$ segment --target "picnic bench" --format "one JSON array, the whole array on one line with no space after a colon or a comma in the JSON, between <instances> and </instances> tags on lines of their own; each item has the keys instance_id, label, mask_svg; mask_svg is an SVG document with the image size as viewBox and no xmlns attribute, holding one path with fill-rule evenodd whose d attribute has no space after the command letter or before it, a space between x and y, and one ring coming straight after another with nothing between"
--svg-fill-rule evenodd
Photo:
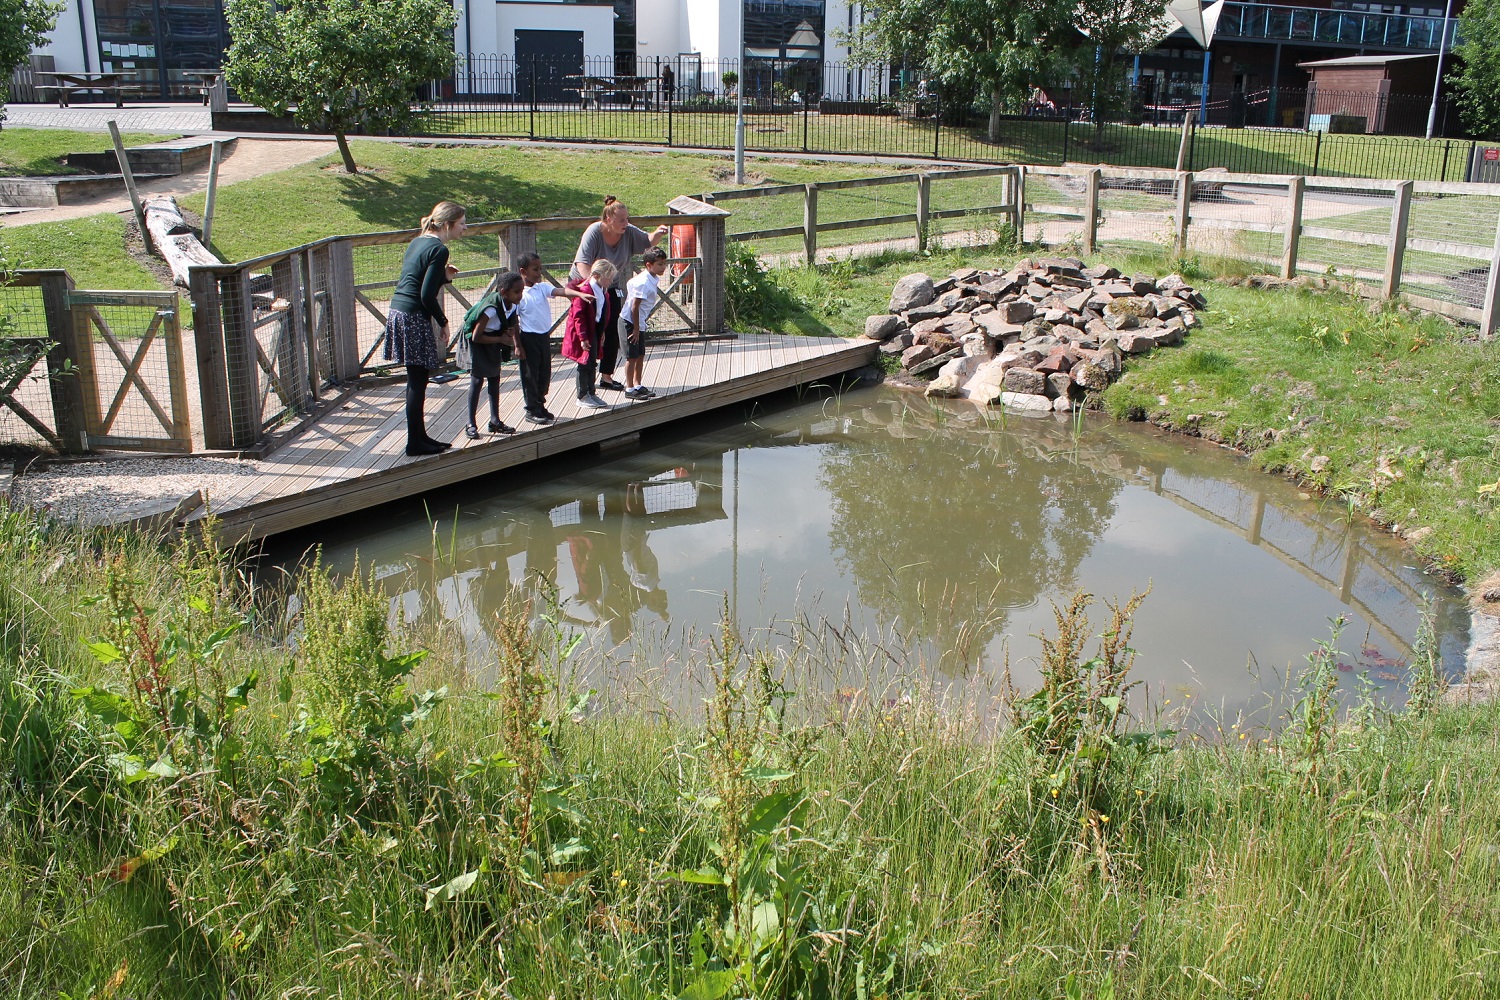
<instances>
[{"instance_id":1,"label":"picnic bench","mask_svg":"<svg viewBox=\"0 0 1500 1000\"><path fill-rule=\"evenodd\" d=\"M147 87L139 82L137 73L132 71L85 72L52 71L36 73L36 89L40 92L55 91L59 107L67 109L72 94L96 91L106 96L114 96L116 108L123 107L123 97L127 94L143 94Z\"/></svg>"},{"instance_id":2,"label":"picnic bench","mask_svg":"<svg viewBox=\"0 0 1500 1000\"><path fill-rule=\"evenodd\" d=\"M179 71L188 82L187 89L200 95L204 106L208 106L210 102L210 97L214 89L224 77L224 71L220 69L188 69Z\"/></svg>"},{"instance_id":3,"label":"picnic bench","mask_svg":"<svg viewBox=\"0 0 1500 1000\"><path fill-rule=\"evenodd\" d=\"M640 76L585 76L564 76L567 81L577 82L575 86L565 86L564 90L579 93L582 104L595 110L602 110L607 95L617 94L623 95L628 108L635 109L637 99L641 100L643 107L649 108L658 83L654 77Z\"/></svg>"}]
</instances>

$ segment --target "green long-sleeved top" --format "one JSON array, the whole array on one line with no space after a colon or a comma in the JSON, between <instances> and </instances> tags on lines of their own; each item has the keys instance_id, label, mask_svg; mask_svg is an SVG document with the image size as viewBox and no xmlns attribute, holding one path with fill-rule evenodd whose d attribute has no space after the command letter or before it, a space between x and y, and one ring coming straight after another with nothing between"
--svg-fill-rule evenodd
<instances>
[{"instance_id":1,"label":"green long-sleeved top","mask_svg":"<svg viewBox=\"0 0 1500 1000\"><path fill-rule=\"evenodd\" d=\"M408 313L420 312L444 326L448 323L442 304L441 289L448 281L446 269L449 258L449 248L435 236L419 236L408 245L403 260L402 268L390 302L390 308Z\"/></svg>"}]
</instances>

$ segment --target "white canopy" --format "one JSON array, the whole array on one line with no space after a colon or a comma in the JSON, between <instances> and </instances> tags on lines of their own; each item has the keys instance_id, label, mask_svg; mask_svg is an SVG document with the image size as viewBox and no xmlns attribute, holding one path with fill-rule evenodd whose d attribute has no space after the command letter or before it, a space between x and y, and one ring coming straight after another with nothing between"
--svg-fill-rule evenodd
<instances>
[{"instance_id":1,"label":"white canopy","mask_svg":"<svg viewBox=\"0 0 1500 1000\"><path fill-rule=\"evenodd\" d=\"M1201 5L1201 0L1169 0L1166 12L1187 31L1201 47L1207 49L1211 43L1225 0L1217 0L1205 7Z\"/></svg>"}]
</instances>

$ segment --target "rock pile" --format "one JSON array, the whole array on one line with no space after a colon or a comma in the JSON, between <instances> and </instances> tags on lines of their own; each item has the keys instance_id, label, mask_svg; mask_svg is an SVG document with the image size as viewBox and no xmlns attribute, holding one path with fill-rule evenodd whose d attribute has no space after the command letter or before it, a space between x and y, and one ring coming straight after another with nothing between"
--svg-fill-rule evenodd
<instances>
[{"instance_id":1,"label":"rock pile","mask_svg":"<svg viewBox=\"0 0 1500 1000\"><path fill-rule=\"evenodd\" d=\"M1069 411L1089 393L1103 390L1121 373L1123 356L1180 343L1199 322L1196 313L1208 303L1181 277L1124 276L1114 267L1090 267L1074 258L1024 259L1009 271L960 270L936 281L924 274L909 274L895 283L886 314L868 317L864 335L881 342L881 352L900 355L903 368L915 375L938 370L926 393L931 396L967 397L988 405L998 403L1021 409Z\"/></svg>"}]
</instances>

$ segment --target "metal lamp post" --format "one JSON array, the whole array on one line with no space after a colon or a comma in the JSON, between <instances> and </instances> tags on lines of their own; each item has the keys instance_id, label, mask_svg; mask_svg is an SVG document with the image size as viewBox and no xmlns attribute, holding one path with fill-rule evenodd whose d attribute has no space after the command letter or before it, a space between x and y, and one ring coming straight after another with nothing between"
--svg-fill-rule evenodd
<instances>
[{"instance_id":1,"label":"metal lamp post","mask_svg":"<svg viewBox=\"0 0 1500 1000\"><path fill-rule=\"evenodd\" d=\"M744 8L745 0L738 0L740 16L737 72L735 142L734 150L735 182L739 186L746 184L745 163L745 138L744 93L746 84L745 47L745 17Z\"/></svg>"},{"instance_id":2,"label":"metal lamp post","mask_svg":"<svg viewBox=\"0 0 1500 1000\"><path fill-rule=\"evenodd\" d=\"M1430 139L1434 138L1437 116L1440 90L1446 53L1450 34L1452 0L1447 0L1442 27L1436 72L1431 103L1426 127L1425 138Z\"/></svg>"}]
</instances>

